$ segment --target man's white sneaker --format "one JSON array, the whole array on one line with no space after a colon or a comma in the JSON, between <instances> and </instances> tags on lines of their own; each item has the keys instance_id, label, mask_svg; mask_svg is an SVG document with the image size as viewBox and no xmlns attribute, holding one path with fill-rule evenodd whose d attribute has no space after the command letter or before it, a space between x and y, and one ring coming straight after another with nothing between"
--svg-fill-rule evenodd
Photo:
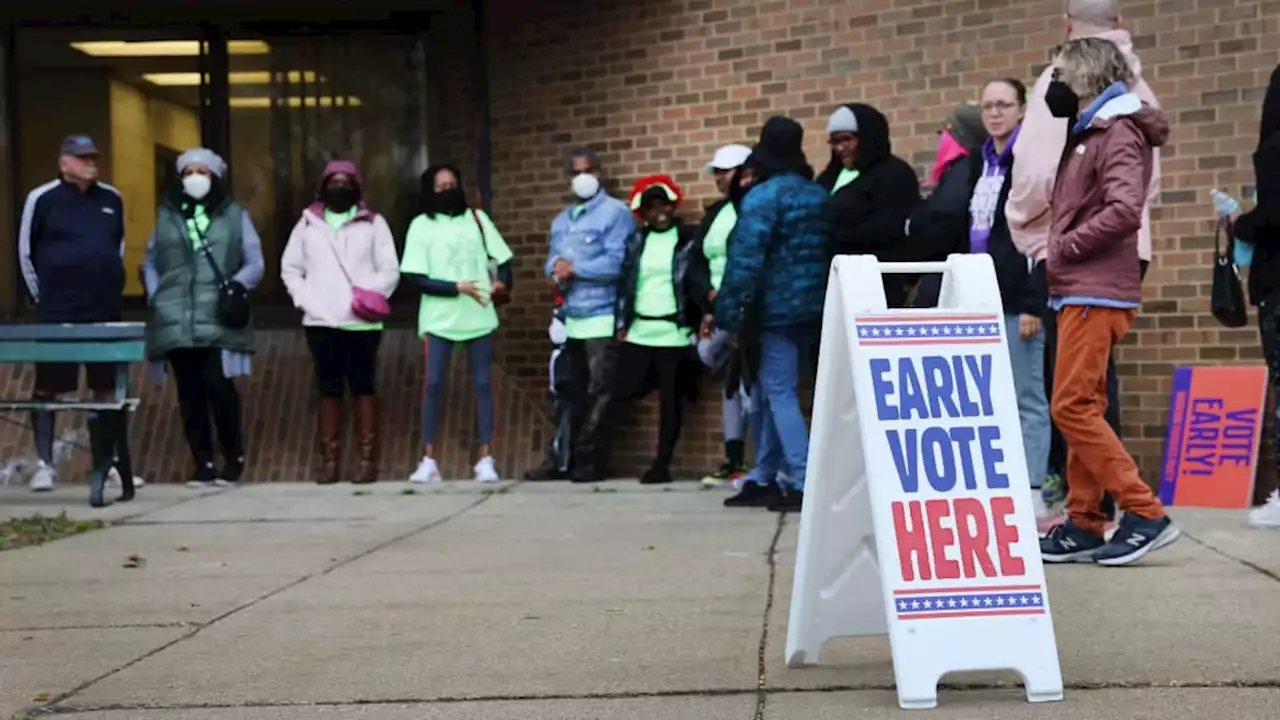
<instances>
[{"instance_id":1,"label":"man's white sneaker","mask_svg":"<svg viewBox=\"0 0 1280 720\"><path fill-rule=\"evenodd\" d=\"M31 477L29 485L31 491L36 492L49 492L54 490L56 474L54 469L42 461L40 461L35 472Z\"/></svg>"},{"instance_id":2,"label":"man's white sneaker","mask_svg":"<svg viewBox=\"0 0 1280 720\"><path fill-rule=\"evenodd\" d=\"M1253 526L1261 528L1280 529L1280 489L1272 493L1264 505L1254 509L1250 512L1249 519Z\"/></svg>"},{"instance_id":3,"label":"man's white sneaker","mask_svg":"<svg viewBox=\"0 0 1280 720\"><path fill-rule=\"evenodd\" d=\"M121 476L116 468L112 467L107 474L106 487L114 490L121 489ZM145 480L138 476L134 476L133 482L135 490L140 488L146 485Z\"/></svg>"},{"instance_id":4,"label":"man's white sneaker","mask_svg":"<svg viewBox=\"0 0 1280 720\"><path fill-rule=\"evenodd\" d=\"M501 481L500 477L496 469L494 461L490 455L480 459L474 467L475 476L475 480L480 483L496 483Z\"/></svg>"},{"instance_id":5,"label":"man's white sneaker","mask_svg":"<svg viewBox=\"0 0 1280 720\"><path fill-rule=\"evenodd\" d=\"M413 474L409 477L409 482L415 484L430 484L439 483L443 481L437 464L435 460L429 457L424 457Z\"/></svg>"}]
</instances>

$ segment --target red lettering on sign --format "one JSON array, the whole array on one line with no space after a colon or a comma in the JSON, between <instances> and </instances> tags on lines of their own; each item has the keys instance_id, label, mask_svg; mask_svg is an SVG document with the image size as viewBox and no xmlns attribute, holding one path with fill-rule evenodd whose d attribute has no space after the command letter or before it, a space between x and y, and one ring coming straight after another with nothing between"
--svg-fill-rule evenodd
<instances>
[{"instance_id":1,"label":"red lettering on sign","mask_svg":"<svg viewBox=\"0 0 1280 720\"><path fill-rule=\"evenodd\" d=\"M959 542L961 560L965 577L977 577L979 568L984 577L996 577L997 575L989 550L990 542L990 535L988 530L985 509L981 501L973 498L962 498L955 501L956 525Z\"/></svg>"},{"instance_id":2,"label":"red lettering on sign","mask_svg":"<svg viewBox=\"0 0 1280 720\"><path fill-rule=\"evenodd\" d=\"M1009 548L1019 540L1018 528L1009 521L1014 512L1014 505L1012 497L1002 496L992 498L990 502L992 515L992 522L995 532L997 549L1001 572L1003 576L1020 576L1025 574L1025 563L1021 558L1013 556Z\"/></svg>"},{"instance_id":3,"label":"red lettering on sign","mask_svg":"<svg viewBox=\"0 0 1280 720\"><path fill-rule=\"evenodd\" d=\"M932 580L932 571L929 556L929 546L919 501L910 501L909 503L895 502L892 505L895 532L903 581L916 581L915 568L919 567L919 580ZM910 505L910 525L907 526L906 505Z\"/></svg>"},{"instance_id":4,"label":"red lettering on sign","mask_svg":"<svg viewBox=\"0 0 1280 720\"><path fill-rule=\"evenodd\" d=\"M1025 561L1013 554L1012 547L1020 537L1017 526L1013 524L1014 503L1010 496L997 496L987 502L972 498L897 501L891 505L903 581L950 580L1025 576ZM954 548L950 558L947 552Z\"/></svg>"},{"instance_id":5,"label":"red lettering on sign","mask_svg":"<svg viewBox=\"0 0 1280 720\"><path fill-rule=\"evenodd\" d=\"M941 521L951 516L951 502L944 499L930 500L925 503L935 576L940 580L955 580L961 577L959 563L946 557L946 550L955 545L955 532L949 527L944 527Z\"/></svg>"}]
</instances>

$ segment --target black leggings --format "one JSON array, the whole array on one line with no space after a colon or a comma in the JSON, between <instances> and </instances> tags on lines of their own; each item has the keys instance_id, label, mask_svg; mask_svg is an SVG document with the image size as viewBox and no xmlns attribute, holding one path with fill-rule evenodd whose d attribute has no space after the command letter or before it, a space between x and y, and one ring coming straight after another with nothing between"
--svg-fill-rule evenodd
<instances>
[{"instance_id":1,"label":"black leggings","mask_svg":"<svg viewBox=\"0 0 1280 720\"><path fill-rule=\"evenodd\" d=\"M347 386L353 396L372 395L376 393L376 374L377 358L382 332L375 330L347 330L324 327L306 327L306 336L314 364L317 388L321 397L342 397Z\"/></svg>"},{"instance_id":2,"label":"black leggings","mask_svg":"<svg viewBox=\"0 0 1280 720\"><path fill-rule=\"evenodd\" d=\"M179 404L186 438L197 467L204 467L215 461L209 420L211 410L224 457L232 462L243 455L240 415L240 400L234 382L225 376L222 369L221 350L217 348L183 348L170 351L167 356L176 380Z\"/></svg>"},{"instance_id":3,"label":"black leggings","mask_svg":"<svg viewBox=\"0 0 1280 720\"><path fill-rule=\"evenodd\" d=\"M660 413L657 453L653 464L654 468L666 469L670 467L682 429L682 406L684 395L681 379L682 366L692 351L688 346L676 348L654 347L643 346L624 342L620 346L617 370L618 396L620 400L631 400L643 397L656 386L659 395Z\"/></svg>"}]
</instances>

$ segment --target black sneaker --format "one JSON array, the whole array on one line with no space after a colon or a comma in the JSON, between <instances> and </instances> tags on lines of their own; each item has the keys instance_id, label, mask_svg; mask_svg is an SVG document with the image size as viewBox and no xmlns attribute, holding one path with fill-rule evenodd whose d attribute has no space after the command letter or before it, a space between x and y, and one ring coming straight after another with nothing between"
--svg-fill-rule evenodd
<instances>
[{"instance_id":1,"label":"black sneaker","mask_svg":"<svg viewBox=\"0 0 1280 720\"><path fill-rule=\"evenodd\" d=\"M220 487L231 487L236 485L241 479L244 473L245 467L245 459L243 455L228 459L214 483Z\"/></svg>"},{"instance_id":2,"label":"black sneaker","mask_svg":"<svg viewBox=\"0 0 1280 720\"><path fill-rule=\"evenodd\" d=\"M751 508L767 508L783 499L782 491L774 480L764 484L747 481L743 485L742 489L735 495L724 500L724 507L736 508L740 507Z\"/></svg>"},{"instance_id":3,"label":"black sneaker","mask_svg":"<svg viewBox=\"0 0 1280 720\"><path fill-rule=\"evenodd\" d=\"M217 471L213 462L207 462L197 466L191 477L186 483L186 487L193 489L213 488L217 479Z\"/></svg>"},{"instance_id":4,"label":"black sneaker","mask_svg":"<svg viewBox=\"0 0 1280 720\"><path fill-rule=\"evenodd\" d=\"M802 490L786 490L779 501L769 505L768 509L773 512L801 512L803 505L803 501L804 495Z\"/></svg>"},{"instance_id":5,"label":"black sneaker","mask_svg":"<svg viewBox=\"0 0 1280 720\"><path fill-rule=\"evenodd\" d=\"M674 481L668 468L662 467L651 467L640 479L640 484L645 485L670 484Z\"/></svg>"},{"instance_id":6,"label":"black sneaker","mask_svg":"<svg viewBox=\"0 0 1280 720\"><path fill-rule=\"evenodd\" d=\"M1095 554L1094 561L1098 564L1106 566L1124 566L1135 562L1154 550L1158 550L1175 542L1181 535L1180 529L1167 517L1156 520L1143 518L1127 512L1121 520L1111 540Z\"/></svg>"},{"instance_id":7,"label":"black sneaker","mask_svg":"<svg viewBox=\"0 0 1280 720\"><path fill-rule=\"evenodd\" d=\"M1040 541L1042 560L1049 563L1057 563L1092 562L1095 554L1105 545L1103 537L1081 530L1070 518L1055 527L1044 537Z\"/></svg>"}]
</instances>

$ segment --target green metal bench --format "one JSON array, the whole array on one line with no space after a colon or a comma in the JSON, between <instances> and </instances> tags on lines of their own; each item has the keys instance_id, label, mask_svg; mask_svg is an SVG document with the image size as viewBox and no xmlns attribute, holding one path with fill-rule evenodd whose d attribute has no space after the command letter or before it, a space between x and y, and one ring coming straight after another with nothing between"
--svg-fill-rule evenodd
<instances>
[{"instance_id":1,"label":"green metal bench","mask_svg":"<svg viewBox=\"0 0 1280 720\"><path fill-rule=\"evenodd\" d=\"M137 408L140 399L129 395L128 383L129 363L145 361L145 324L120 322L93 324L34 324L0 325L0 363L19 364L54 362L77 363L119 363L114 394L109 400L59 399L0 399L0 411L29 411L33 410L97 412L123 412L122 419ZM113 463L117 437L127 436L124 427L104 421L97 432L90 432L92 463L90 505L102 508L110 503L105 497L106 479ZM121 473L122 501L131 499L134 493L132 472Z\"/></svg>"}]
</instances>

